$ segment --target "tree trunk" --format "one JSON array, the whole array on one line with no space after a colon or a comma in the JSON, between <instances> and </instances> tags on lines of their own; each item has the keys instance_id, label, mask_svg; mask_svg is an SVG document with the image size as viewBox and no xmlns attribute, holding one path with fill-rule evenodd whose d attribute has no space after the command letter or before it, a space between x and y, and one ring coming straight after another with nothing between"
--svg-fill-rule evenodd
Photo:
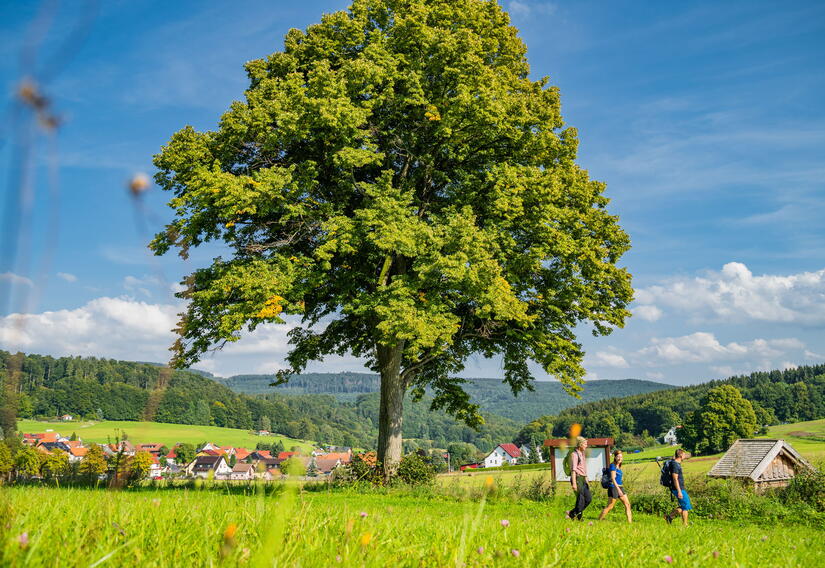
<instances>
[{"instance_id":1,"label":"tree trunk","mask_svg":"<svg viewBox=\"0 0 825 568\"><path fill-rule=\"evenodd\" d=\"M403 347L403 342L396 346L389 346L377 345L377 356L381 378L380 391L378 458L382 464L385 478L391 477L396 471L402 455L402 436L403 402L406 386L401 379L400 370Z\"/></svg>"}]
</instances>

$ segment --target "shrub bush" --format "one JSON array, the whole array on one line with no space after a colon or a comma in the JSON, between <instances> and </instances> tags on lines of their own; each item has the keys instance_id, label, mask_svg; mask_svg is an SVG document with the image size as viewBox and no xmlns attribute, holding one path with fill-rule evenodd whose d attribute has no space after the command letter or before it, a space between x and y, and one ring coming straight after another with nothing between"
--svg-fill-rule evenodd
<instances>
[{"instance_id":1,"label":"shrub bush","mask_svg":"<svg viewBox=\"0 0 825 568\"><path fill-rule=\"evenodd\" d=\"M384 485L384 479L381 463L377 460L377 456L375 452L365 452L367 453L355 455L350 463L345 469L341 476L336 479L336 482L346 484L361 483L365 483L373 485Z\"/></svg>"},{"instance_id":2,"label":"shrub bush","mask_svg":"<svg viewBox=\"0 0 825 568\"><path fill-rule=\"evenodd\" d=\"M436 472L433 466L427 463L416 453L412 453L403 457L399 465L397 476L400 481L409 485L424 485L431 484L435 478Z\"/></svg>"},{"instance_id":3,"label":"shrub bush","mask_svg":"<svg viewBox=\"0 0 825 568\"><path fill-rule=\"evenodd\" d=\"M805 503L818 512L825 513L825 473L821 464L818 471L807 471L801 472L793 478L787 488L779 493L780 499L785 503Z\"/></svg>"}]
</instances>

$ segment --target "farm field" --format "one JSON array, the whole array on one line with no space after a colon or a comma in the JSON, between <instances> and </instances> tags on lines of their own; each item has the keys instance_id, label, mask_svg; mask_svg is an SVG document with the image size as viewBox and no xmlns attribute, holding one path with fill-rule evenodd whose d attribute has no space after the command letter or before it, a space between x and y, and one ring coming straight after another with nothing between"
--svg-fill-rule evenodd
<instances>
[{"instance_id":1,"label":"farm field","mask_svg":"<svg viewBox=\"0 0 825 568\"><path fill-rule=\"evenodd\" d=\"M184 443L198 444L209 441L222 445L253 448L258 442L274 443L280 440L286 449L296 446L301 447L303 451L311 451L313 445L308 441L296 440L282 436L257 436L245 430L207 426L174 424L150 422L115 421L85 422L47 422L27 420L19 420L17 430L27 433L39 433L50 429L69 436L74 431L83 441L103 443L114 440L120 433L125 432L132 443L160 443L170 447L177 442Z\"/></svg>"},{"instance_id":2,"label":"farm field","mask_svg":"<svg viewBox=\"0 0 825 568\"><path fill-rule=\"evenodd\" d=\"M420 497L408 494L286 493L274 497L230 495L209 491L157 491L123 492L35 487L0 488L0 510L6 522L0 526L0 565L7 566L236 566L490 566L640 566L665 565L667 555L679 566L816 566L825 561L821 532L801 525L778 526L697 519L691 527L667 526L661 518L640 514L630 527L616 511L604 522L595 521L597 507L591 507L584 522L576 523L562 519L563 500L546 503L502 500L486 504Z\"/></svg>"}]
</instances>

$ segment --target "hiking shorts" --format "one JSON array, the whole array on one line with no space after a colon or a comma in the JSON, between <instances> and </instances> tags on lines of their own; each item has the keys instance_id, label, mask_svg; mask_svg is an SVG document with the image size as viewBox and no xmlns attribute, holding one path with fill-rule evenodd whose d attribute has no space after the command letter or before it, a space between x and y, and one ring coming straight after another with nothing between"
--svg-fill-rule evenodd
<instances>
[{"instance_id":1,"label":"hiking shorts","mask_svg":"<svg viewBox=\"0 0 825 568\"><path fill-rule=\"evenodd\" d=\"M614 499L620 499L619 488L614 485L615 486L609 487L607 489L607 494L609 498ZM622 487L622 491L624 492L624 490Z\"/></svg>"},{"instance_id":2,"label":"hiking shorts","mask_svg":"<svg viewBox=\"0 0 825 568\"><path fill-rule=\"evenodd\" d=\"M671 490L673 497L677 498L678 504L678 508L684 511L689 511L693 509L691 502L688 492L684 489L682 489L683 498L678 498L678 494L676 490Z\"/></svg>"}]
</instances>

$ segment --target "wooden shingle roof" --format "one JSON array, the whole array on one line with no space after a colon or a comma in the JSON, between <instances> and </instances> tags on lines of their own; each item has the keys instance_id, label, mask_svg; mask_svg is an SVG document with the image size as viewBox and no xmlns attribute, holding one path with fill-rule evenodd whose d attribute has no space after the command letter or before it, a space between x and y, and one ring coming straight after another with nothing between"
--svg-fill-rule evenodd
<instances>
[{"instance_id":1,"label":"wooden shingle roof","mask_svg":"<svg viewBox=\"0 0 825 568\"><path fill-rule=\"evenodd\" d=\"M712 477L746 477L756 481L777 455L784 452L792 461L807 467L811 467L792 447L783 440L771 439L739 439L731 446L725 454L714 466L708 474Z\"/></svg>"}]
</instances>

